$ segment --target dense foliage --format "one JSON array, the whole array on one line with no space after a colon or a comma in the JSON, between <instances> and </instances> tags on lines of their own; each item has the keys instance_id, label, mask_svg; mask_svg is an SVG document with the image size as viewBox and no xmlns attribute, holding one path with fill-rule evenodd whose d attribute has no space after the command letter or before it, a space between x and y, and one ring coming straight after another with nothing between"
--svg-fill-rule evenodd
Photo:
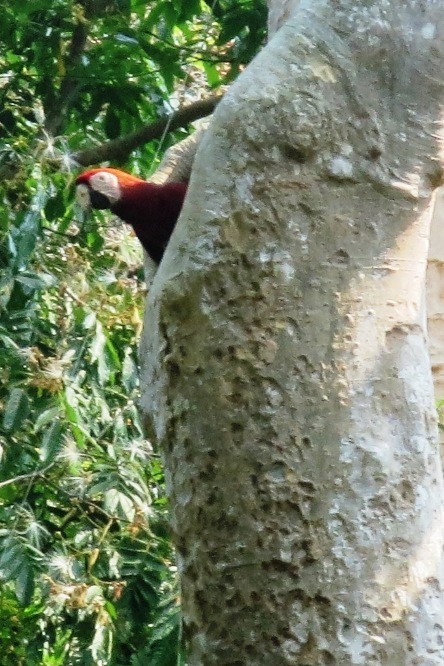
<instances>
[{"instance_id":1,"label":"dense foliage","mask_svg":"<svg viewBox=\"0 0 444 666\"><path fill-rule=\"evenodd\" d=\"M133 666L177 664L179 636L178 605L173 552L168 535L166 502L160 458L144 439L137 411L137 342L140 332L144 293L141 268L141 252L133 237L119 224L100 214L84 224L76 220L71 187L76 168L71 156L81 148L121 136L230 81L257 50L264 38L265 8L262 0L183 0L143 2L136 0L16 0L3 4L0 26L0 407L0 645L0 666L83 664ZM167 146L186 134L188 127L139 148L128 158L125 166L148 177Z\"/></svg>"}]
</instances>

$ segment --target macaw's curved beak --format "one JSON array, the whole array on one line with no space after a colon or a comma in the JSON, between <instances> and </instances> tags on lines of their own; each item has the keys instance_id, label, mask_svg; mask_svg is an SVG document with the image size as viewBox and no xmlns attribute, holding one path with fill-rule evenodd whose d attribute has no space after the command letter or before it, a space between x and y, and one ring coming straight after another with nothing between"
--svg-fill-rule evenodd
<instances>
[{"instance_id":1,"label":"macaw's curved beak","mask_svg":"<svg viewBox=\"0 0 444 666\"><path fill-rule=\"evenodd\" d=\"M89 194L90 196L90 207L95 209L102 210L106 209L110 207L110 201L106 196L101 193L91 189Z\"/></svg>"}]
</instances>

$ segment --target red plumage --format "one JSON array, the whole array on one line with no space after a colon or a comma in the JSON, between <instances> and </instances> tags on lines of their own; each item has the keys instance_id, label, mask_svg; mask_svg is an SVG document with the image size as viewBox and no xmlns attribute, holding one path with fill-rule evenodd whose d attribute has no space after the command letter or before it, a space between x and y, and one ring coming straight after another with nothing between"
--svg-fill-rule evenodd
<instances>
[{"instance_id":1,"label":"red plumage","mask_svg":"<svg viewBox=\"0 0 444 666\"><path fill-rule=\"evenodd\" d=\"M151 258L157 263L161 261L164 251L180 214L187 189L187 184L176 182L167 183L161 185L147 182L126 172L111 168L102 168L87 171L81 174L76 180L76 186L82 185L88 188L90 206L99 209L108 208L121 219L132 226L136 235ZM110 185L100 187L101 183L97 184L95 177L99 174L109 174L117 179L117 184Z\"/></svg>"}]
</instances>

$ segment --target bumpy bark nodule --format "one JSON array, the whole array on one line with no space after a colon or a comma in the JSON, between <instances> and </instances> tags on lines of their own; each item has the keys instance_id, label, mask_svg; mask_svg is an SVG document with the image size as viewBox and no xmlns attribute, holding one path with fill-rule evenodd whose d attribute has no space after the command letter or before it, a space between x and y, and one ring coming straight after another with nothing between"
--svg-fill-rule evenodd
<instances>
[{"instance_id":1,"label":"bumpy bark nodule","mask_svg":"<svg viewBox=\"0 0 444 666\"><path fill-rule=\"evenodd\" d=\"M397 666L444 664L443 527L443 491L429 363L424 328L424 282L431 192L442 179L439 139L444 67L442 2L326 2L303 2L224 97L198 151L183 213L149 293L142 347L142 405L148 427L164 454L182 589L184 633L189 646L189 665L322 666L351 664Z\"/></svg>"}]
</instances>

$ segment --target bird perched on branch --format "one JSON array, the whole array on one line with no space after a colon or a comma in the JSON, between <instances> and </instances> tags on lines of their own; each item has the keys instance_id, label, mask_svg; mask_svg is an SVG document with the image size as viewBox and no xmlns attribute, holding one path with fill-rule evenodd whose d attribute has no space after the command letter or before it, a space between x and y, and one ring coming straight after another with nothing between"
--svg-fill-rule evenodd
<instances>
[{"instance_id":1,"label":"bird perched on branch","mask_svg":"<svg viewBox=\"0 0 444 666\"><path fill-rule=\"evenodd\" d=\"M148 182L120 170L112 168L97 168L82 173L76 180L76 200L83 209L109 209L122 220L132 226L137 237L151 258L159 264L181 211L188 184L177 182L172 182L161 185Z\"/></svg>"}]
</instances>

